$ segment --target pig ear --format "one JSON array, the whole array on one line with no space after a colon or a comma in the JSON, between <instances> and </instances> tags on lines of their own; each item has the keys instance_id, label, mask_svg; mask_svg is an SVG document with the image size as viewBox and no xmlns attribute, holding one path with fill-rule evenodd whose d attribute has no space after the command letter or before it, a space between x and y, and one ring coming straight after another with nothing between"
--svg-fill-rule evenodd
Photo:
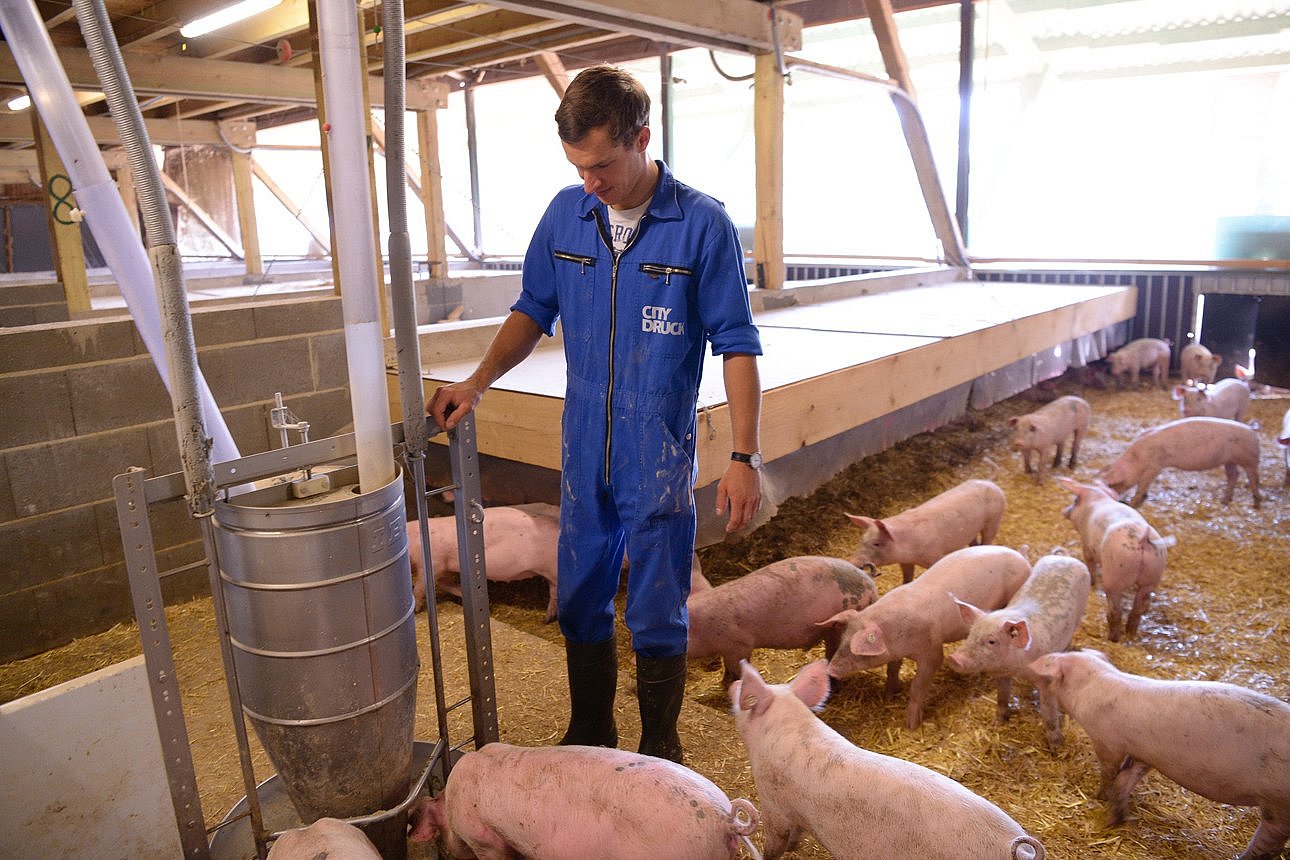
<instances>
[{"instance_id":1,"label":"pig ear","mask_svg":"<svg viewBox=\"0 0 1290 860\"><path fill-rule=\"evenodd\" d=\"M1181 385L1176 385L1172 391L1172 399L1177 401L1182 400L1187 389Z\"/></svg>"},{"instance_id":2,"label":"pig ear","mask_svg":"<svg viewBox=\"0 0 1290 860\"><path fill-rule=\"evenodd\" d=\"M1004 624L1004 632L1008 635L1011 646L1023 650L1028 650L1031 642L1027 621L1023 619L1016 620L1006 620Z\"/></svg>"},{"instance_id":3,"label":"pig ear","mask_svg":"<svg viewBox=\"0 0 1290 860\"><path fill-rule=\"evenodd\" d=\"M853 653L859 656L871 656L883 654L886 650L882 629L875 624L867 623L851 637L849 645Z\"/></svg>"},{"instance_id":4,"label":"pig ear","mask_svg":"<svg viewBox=\"0 0 1290 860\"><path fill-rule=\"evenodd\" d=\"M1020 419L1019 416L1014 416L1007 419L1007 423L1009 427L1014 427L1018 424Z\"/></svg>"},{"instance_id":5,"label":"pig ear","mask_svg":"<svg viewBox=\"0 0 1290 860\"><path fill-rule=\"evenodd\" d=\"M1029 664L1028 669L1035 677L1045 680L1059 681L1062 674L1059 654L1054 653L1043 656Z\"/></svg>"},{"instance_id":6,"label":"pig ear","mask_svg":"<svg viewBox=\"0 0 1290 860\"><path fill-rule=\"evenodd\" d=\"M1055 481L1062 487L1072 493L1078 494L1081 486L1078 482L1070 478L1063 476L1055 476Z\"/></svg>"},{"instance_id":7,"label":"pig ear","mask_svg":"<svg viewBox=\"0 0 1290 860\"><path fill-rule=\"evenodd\" d=\"M872 518L850 514L845 514L852 524L862 529L867 529L873 522Z\"/></svg>"},{"instance_id":8,"label":"pig ear","mask_svg":"<svg viewBox=\"0 0 1290 860\"><path fill-rule=\"evenodd\" d=\"M830 627L836 625L842 625L844 626L859 614L859 610L849 609L840 612L823 621L816 622L817 626L823 626Z\"/></svg>"},{"instance_id":9,"label":"pig ear","mask_svg":"<svg viewBox=\"0 0 1290 860\"><path fill-rule=\"evenodd\" d=\"M886 524L880 519L876 519L872 521L879 531L879 540L889 542L892 540L892 536Z\"/></svg>"},{"instance_id":10,"label":"pig ear","mask_svg":"<svg viewBox=\"0 0 1290 860\"><path fill-rule=\"evenodd\" d=\"M818 660L801 669L790 683L790 688L796 696L815 712L822 711L830 691L830 684L827 672L827 660Z\"/></svg>"},{"instance_id":11,"label":"pig ear","mask_svg":"<svg viewBox=\"0 0 1290 860\"><path fill-rule=\"evenodd\" d=\"M965 624L971 627L977 619L984 617L985 613L983 611L971 604L958 599L952 592L947 592L948 596L957 606L960 614Z\"/></svg>"},{"instance_id":12,"label":"pig ear","mask_svg":"<svg viewBox=\"0 0 1290 860\"><path fill-rule=\"evenodd\" d=\"M745 660L740 660L741 679L738 691L738 700L734 706L739 710L750 711L752 716L758 716L765 712L771 701L772 695L764 680L753 666Z\"/></svg>"}]
</instances>

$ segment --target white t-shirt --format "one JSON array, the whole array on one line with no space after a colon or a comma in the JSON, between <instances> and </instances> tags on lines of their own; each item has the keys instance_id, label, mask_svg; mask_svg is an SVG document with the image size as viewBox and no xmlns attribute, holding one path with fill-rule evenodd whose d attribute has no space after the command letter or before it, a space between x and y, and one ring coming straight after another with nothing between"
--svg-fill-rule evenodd
<instances>
[{"instance_id":1,"label":"white t-shirt","mask_svg":"<svg viewBox=\"0 0 1290 860\"><path fill-rule=\"evenodd\" d=\"M631 241L635 236L640 221L652 198L631 209L621 210L608 206L609 218L609 229L615 253L621 252Z\"/></svg>"}]
</instances>

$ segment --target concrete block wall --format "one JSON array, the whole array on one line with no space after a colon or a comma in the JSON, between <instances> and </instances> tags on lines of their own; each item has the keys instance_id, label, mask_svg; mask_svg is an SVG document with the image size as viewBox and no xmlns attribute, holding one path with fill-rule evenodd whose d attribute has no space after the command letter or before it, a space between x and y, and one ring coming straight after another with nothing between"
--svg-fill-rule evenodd
<instances>
[{"instance_id":1,"label":"concrete block wall","mask_svg":"<svg viewBox=\"0 0 1290 860\"><path fill-rule=\"evenodd\" d=\"M146 467L151 477L180 469L169 396L129 317L119 317L0 329L0 475L0 662L32 655L133 617L113 494L112 479L132 466ZM247 302L193 310L193 327L202 369L242 456L279 446L278 433L268 425L275 392L281 391L288 407L311 426L311 439L333 435L352 422L340 298L331 296ZM167 571L204 557L199 532L182 502L152 506L151 516L160 570ZM163 592L169 602L208 592L206 569L202 566L163 579Z\"/></svg>"}]
</instances>

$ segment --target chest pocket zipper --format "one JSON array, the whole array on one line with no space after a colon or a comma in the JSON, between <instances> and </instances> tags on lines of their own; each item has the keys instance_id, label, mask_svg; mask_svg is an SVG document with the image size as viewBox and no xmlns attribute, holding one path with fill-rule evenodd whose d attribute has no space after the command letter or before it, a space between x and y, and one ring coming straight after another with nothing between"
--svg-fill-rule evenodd
<instances>
[{"instance_id":1,"label":"chest pocket zipper","mask_svg":"<svg viewBox=\"0 0 1290 860\"><path fill-rule=\"evenodd\" d=\"M652 278L663 277L665 285L670 285L670 279L671 275L690 276L693 274L692 270L682 267L656 263L643 263L639 265L639 270Z\"/></svg>"},{"instance_id":2,"label":"chest pocket zipper","mask_svg":"<svg viewBox=\"0 0 1290 860\"><path fill-rule=\"evenodd\" d=\"M555 250L552 255L557 259L576 263L580 265L580 274L585 274L586 268L595 266L595 258L589 256L576 254Z\"/></svg>"}]
</instances>

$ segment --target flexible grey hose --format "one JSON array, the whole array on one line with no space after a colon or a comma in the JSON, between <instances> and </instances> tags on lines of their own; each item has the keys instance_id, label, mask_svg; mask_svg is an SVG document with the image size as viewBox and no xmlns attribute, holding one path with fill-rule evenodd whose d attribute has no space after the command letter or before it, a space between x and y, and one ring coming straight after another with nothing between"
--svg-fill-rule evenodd
<instances>
[{"instance_id":1,"label":"flexible grey hose","mask_svg":"<svg viewBox=\"0 0 1290 860\"><path fill-rule=\"evenodd\" d=\"M130 162L145 223L145 236L148 247L176 244L175 234L160 175L151 151L151 143L117 43L102 0L74 0L73 4L87 47Z\"/></svg>"}]
</instances>

